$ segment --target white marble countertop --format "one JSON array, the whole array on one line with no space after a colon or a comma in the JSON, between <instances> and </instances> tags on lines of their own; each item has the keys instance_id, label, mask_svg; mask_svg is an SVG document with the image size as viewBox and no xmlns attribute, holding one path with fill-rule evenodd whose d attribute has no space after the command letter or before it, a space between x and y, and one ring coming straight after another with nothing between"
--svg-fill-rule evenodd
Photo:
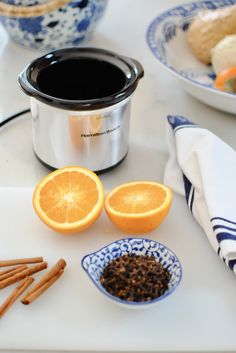
<instances>
[{"instance_id":1,"label":"white marble countertop","mask_svg":"<svg viewBox=\"0 0 236 353\"><path fill-rule=\"evenodd\" d=\"M144 67L145 75L138 87L132 100L130 139L130 149L127 157L121 165L107 173L101 175L105 188L109 189L121 183L137 179L162 181L163 170L167 159L167 145L165 137L165 119L167 114L176 114L188 117L193 121L209 129L234 148L236 148L235 132L236 128L236 117L213 109L196 100L187 94L176 79L159 65L147 45L145 36L148 25L157 14L170 7L185 2L177 0L118 0L110 0L106 13L88 45L105 48L138 59ZM213 315L214 307L212 302L207 316L190 317L194 312L190 305L207 309L206 300L212 301L208 294L202 291L199 296L199 303L188 301L190 316L189 318L186 311L180 320L186 320L186 332L184 332L184 324L180 325L182 331L178 333L178 322L176 328L176 335L167 339L167 343L155 346L140 347L141 351L197 351L236 351L235 329L231 328L236 325L235 300L230 297L229 301L232 311L232 315L223 315L224 307L215 307L215 313L219 310L218 317L224 316L224 331L221 336L219 331L214 332L217 316ZM39 180L50 172L37 161L32 150L31 125L31 118L29 114L0 128L0 187L34 187ZM33 59L40 55L40 52L19 47L8 39L4 29L0 26L0 121L17 112L29 107L29 99L21 91L17 82L17 77L20 71ZM175 242L175 250L183 256L186 264L192 253L184 254L180 244ZM172 209L171 224L176 233L181 232L179 224L175 230L175 222L179 222ZM193 232L198 233L203 237L200 228L190 219L187 224L193 228ZM223 268L221 275L226 276L232 290L232 274ZM188 335L192 338L193 344L179 344L181 340L189 340ZM191 287L191 273L187 271L186 282ZM201 328L201 319L205 330L210 331L203 333ZM185 207L184 200L180 200L181 207ZM209 254L216 257L209 246ZM131 344L126 350L134 350ZM217 288L216 281L216 276L213 288ZM189 216L187 210L181 213ZM91 350L93 346L88 345L87 350ZM198 328L202 336L198 337ZM167 239L167 243L173 244ZM196 295L194 301L198 300ZM119 348L114 347L114 351Z\"/></svg>"}]
</instances>

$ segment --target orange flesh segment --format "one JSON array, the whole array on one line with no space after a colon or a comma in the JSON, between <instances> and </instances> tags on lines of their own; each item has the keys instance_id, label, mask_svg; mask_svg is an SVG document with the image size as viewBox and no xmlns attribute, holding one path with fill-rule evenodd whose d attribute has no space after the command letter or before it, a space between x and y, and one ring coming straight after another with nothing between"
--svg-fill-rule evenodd
<instances>
[{"instance_id":1,"label":"orange flesh segment","mask_svg":"<svg viewBox=\"0 0 236 353\"><path fill-rule=\"evenodd\" d=\"M92 179L82 173L69 171L55 176L53 179L48 181L42 188L40 192L40 200L39 198L40 207L49 218L58 223L71 223L76 222L86 217L88 213L90 213L98 200L99 196L96 184Z\"/></svg>"},{"instance_id":2,"label":"orange flesh segment","mask_svg":"<svg viewBox=\"0 0 236 353\"><path fill-rule=\"evenodd\" d=\"M146 184L128 185L119 190L117 190L114 194L110 196L109 201L110 206L116 211L122 213L143 213L148 212L161 206L166 198L166 191L162 188L155 185Z\"/></svg>"}]
</instances>

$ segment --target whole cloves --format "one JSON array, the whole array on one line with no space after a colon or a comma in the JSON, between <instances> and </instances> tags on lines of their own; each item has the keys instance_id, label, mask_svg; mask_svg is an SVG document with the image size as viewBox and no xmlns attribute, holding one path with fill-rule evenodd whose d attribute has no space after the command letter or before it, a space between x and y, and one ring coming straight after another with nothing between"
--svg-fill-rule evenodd
<instances>
[{"instance_id":1,"label":"whole cloves","mask_svg":"<svg viewBox=\"0 0 236 353\"><path fill-rule=\"evenodd\" d=\"M163 295L168 288L168 284L170 280L171 276L168 270L163 267L154 256L129 254L125 254L113 260L109 263L101 274L100 281L103 287L111 294L123 300L137 302L150 301Z\"/></svg>"}]
</instances>

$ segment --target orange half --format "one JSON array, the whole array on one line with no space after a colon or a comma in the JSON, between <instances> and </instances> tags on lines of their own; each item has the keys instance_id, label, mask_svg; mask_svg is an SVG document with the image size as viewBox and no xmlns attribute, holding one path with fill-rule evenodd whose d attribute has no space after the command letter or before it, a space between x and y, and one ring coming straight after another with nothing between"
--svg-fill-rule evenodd
<instances>
[{"instance_id":1,"label":"orange half","mask_svg":"<svg viewBox=\"0 0 236 353\"><path fill-rule=\"evenodd\" d=\"M120 185L107 194L105 201L105 209L108 216L114 224L124 232L134 234L141 234L151 232L160 225L168 213L172 202L172 191L166 186L159 183L147 181L138 181L136 182L132 182Z\"/></svg>"},{"instance_id":2,"label":"orange half","mask_svg":"<svg viewBox=\"0 0 236 353\"><path fill-rule=\"evenodd\" d=\"M33 206L40 219L47 225L56 231L66 234L78 233L90 227L98 218L102 211L104 203L104 190L100 178L93 172L85 168L72 166L59 169L51 173L42 179L36 187L33 196Z\"/></svg>"}]
</instances>

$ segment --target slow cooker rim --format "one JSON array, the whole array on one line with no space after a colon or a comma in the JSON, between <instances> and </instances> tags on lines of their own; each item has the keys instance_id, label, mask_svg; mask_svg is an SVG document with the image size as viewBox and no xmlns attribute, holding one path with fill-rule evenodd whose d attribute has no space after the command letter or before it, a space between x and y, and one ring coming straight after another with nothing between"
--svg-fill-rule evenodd
<instances>
[{"instance_id":1,"label":"slow cooker rim","mask_svg":"<svg viewBox=\"0 0 236 353\"><path fill-rule=\"evenodd\" d=\"M104 49L89 47L78 48L72 47L70 48L66 48L55 50L40 57L32 61L20 74L18 78L20 86L25 93L44 103L61 109L70 110L93 110L100 109L114 105L122 101L131 95L136 88L139 80L145 74L142 65L137 60L117 54L112 51ZM123 88L115 93L105 97L82 100L72 100L54 97L41 91L35 87L30 77L30 75L32 68L46 59L54 57L57 55L71 55L74 53L90 54L110 57L123 63L127 66L131 75L129 79L126 83Z\"/></svg>"}]
</instances>

